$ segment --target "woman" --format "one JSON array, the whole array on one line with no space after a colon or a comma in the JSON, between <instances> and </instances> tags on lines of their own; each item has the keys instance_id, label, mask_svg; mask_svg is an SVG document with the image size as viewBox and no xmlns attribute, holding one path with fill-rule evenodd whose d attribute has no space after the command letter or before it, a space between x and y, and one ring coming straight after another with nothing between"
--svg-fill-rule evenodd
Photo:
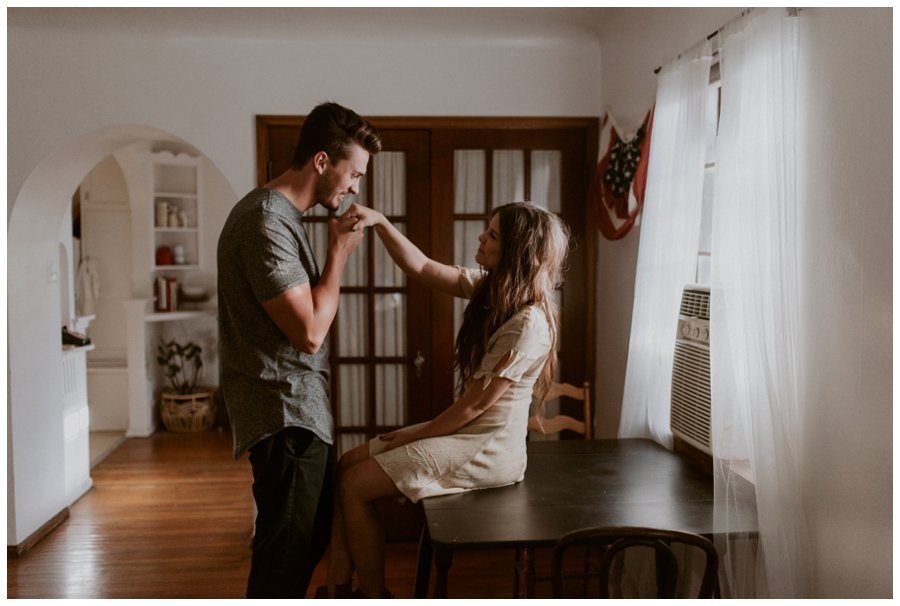
<instances>
[{"instance_id":1,"label":"woman","mask_svg":"<svg viewBox=\"0 0 900 606\"><path fill-rule=\"evenodd\" d=\"M356 596L389 597L384 585L384 533L372 504L378 499L405 497L415 502L425 497L506 485L523 480L526 463L526 438L529 409L535 384L541 391L550 383L555 365L556 321L552 293L560 282L568 246L568 229L556 215L526 203L515 203L496 208L486 231L481 234L475 260L484 270L474 270L445 265L430 259L401 234L381 213L355 204L345 214L358 220L357 227L373 226L392 258L410 277L447 294L470 299L456 342L456 367L459 373L459 396L453 404L433 420L384 435L346 453L339 462L338 494L326 588L320 587L317 596L349 597L352 573L355 567L360 585Z\"/></svg>"}]
</instances>

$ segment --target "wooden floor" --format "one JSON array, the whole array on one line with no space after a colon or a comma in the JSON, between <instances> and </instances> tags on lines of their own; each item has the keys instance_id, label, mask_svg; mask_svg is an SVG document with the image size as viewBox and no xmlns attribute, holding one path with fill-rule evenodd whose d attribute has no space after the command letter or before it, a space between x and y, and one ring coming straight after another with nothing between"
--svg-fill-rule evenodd
<instances>
[{"instance_id":1,"label":"wooden floor","mask_svg":"<svg viewBox=\"0 0 900 606\"><path fill-rule=\"evenodd\" d=\"M185 434L161 431L148 438L127 440L92 469L93 488L69 509L71 517L19 559L8 559L7 598L243 598L249 565L252 510L250 469L246 460L232 461L230 433L216 432ZM449 580L451 598L511 598L513 555L510 550L459 552L455 557ZM412 598L417 546L413 541L388 544L387 584L399 598ZM325 561L314 574L311 588L324 581ZM550 590L539 588L539 597Z\"/></svg>"}]
</instances>

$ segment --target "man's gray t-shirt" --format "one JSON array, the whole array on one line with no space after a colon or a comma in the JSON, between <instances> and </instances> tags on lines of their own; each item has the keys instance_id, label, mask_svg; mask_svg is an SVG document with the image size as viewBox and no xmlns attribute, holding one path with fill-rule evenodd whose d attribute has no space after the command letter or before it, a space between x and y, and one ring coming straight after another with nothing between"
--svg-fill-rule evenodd
<instances>
[{"instance_id":1,"label":"man's gray t-shirt","mask_svg":"<svg viewBox=\"0 0 900 606\"><path fill-rule=\"evenodd\" d=\"M319 271L302 224L302 214L279 192L269 189L256 189L239 201L232 210L222 230L218 244L218 297L220 373L221 390L229 413L234 437L234 453L235 459L259 441L290 426L306 428L328 444L333 444L333 422L328 399L329 371L327 342L312 356L297 350L264 310L261 304L304 282L314 288L319 278Z\"/></svg>"}]
</instances>

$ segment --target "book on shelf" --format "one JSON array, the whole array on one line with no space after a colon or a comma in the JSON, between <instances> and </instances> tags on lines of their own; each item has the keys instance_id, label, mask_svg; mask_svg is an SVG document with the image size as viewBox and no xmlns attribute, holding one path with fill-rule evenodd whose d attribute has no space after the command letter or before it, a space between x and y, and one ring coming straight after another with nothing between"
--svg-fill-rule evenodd
<instances>
[{"instance_id":1,"label":"book on shelf","mask_svg":"<svg viewBox=\"0 0 900 606\"><path fill-rule=\"evenodd\" d=\"M158 277L155 283L155 291L156 303L155 310L158 312L173 312L178 310L178 284L176 279L167 277Z\"/></svg>"}]
</instances>

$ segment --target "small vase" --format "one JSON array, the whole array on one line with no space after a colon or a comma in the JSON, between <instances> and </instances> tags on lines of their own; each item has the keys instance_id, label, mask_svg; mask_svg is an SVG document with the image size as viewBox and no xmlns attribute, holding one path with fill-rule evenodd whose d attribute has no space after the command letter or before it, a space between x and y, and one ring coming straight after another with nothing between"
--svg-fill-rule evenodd
<instances>
[{"instance_id":1,"label":"small vase","mask_svg":"<svg viewBox=\"0 0 900 606\"><path fill-rule=\"evenodd\" d=\"M167 201L157 201L155 207L155 227L167 227L168 223L169 207Z\"/></svg>"},{"instance_id":2,"label":"small vase","mask_svg":"<svg viewBox=\"0 0 900 606\"><path fill-rule=\"evenodd\" d=\"M156 254L156 262L157 266L161 266L172 265L173 261L172 250L167 246L162 246L157 249Z\"/></svg>"}]
</instances>

